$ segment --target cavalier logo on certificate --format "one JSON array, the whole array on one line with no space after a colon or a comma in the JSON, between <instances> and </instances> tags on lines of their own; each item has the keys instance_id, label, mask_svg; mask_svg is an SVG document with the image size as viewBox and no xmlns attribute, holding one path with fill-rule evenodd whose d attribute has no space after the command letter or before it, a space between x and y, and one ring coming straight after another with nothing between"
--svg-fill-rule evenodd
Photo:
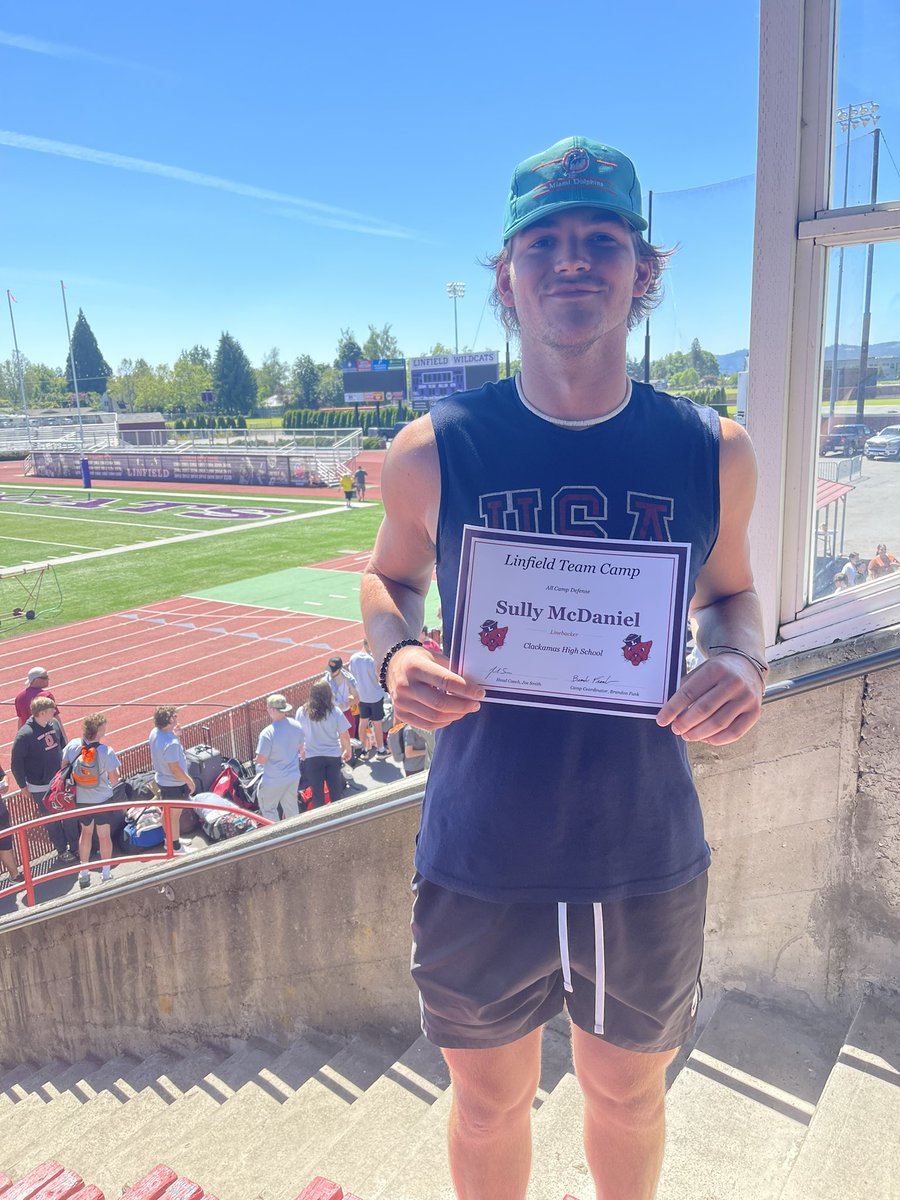
<instances>
[{"instance_id":1,"label":"cavalier logo on certificate","mask_svg":"<svg viewBox=\"0 0 900 1200\"><path fill-rule=\"evenodd\" d=\"M681 543L578 538L493 530L464 526L451 656L452 669L485 687L487 702L561 708L651 719L679 686L683 660L690 545Z\"/></svg>"}]
</instances>

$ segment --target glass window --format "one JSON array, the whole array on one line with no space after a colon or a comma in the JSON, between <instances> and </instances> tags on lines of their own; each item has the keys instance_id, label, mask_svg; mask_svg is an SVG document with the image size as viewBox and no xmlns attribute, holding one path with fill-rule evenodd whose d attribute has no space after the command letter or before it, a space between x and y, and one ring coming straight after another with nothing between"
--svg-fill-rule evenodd
<instances>
[{"instance_id":1,"label":"glass window","mask_svg":"<svg viewBox=\"0 0 900 1200\"><path fill-rule=\"evenodd\" d=\"M809 599L816 600L881 579L900 570L900 303L900 242L839 247L829 250L829 281L817 435L818 443Z\"/></svg>"},{"instance_id":2,"label":"glass window","mask_svg":"<svg viewBox=\"0 0 900 1200\"><path fill-rule=\"evenodd\" d=\"M837 53L834 104L831 209L900 200L900 89L896 83L900 74L900 7L895 0L841 0L838 7Z\"/></svg>"}]
</instances>

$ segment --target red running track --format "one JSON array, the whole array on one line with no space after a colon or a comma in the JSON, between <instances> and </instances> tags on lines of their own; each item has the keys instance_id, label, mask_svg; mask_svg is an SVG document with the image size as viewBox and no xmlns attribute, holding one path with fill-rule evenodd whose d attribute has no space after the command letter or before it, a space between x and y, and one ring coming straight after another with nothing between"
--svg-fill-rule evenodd
<instances>
[{"instance_id":1,"label":"red running track","mask_svg":"<svg viewBox=\"0 0 900 1200\"><path fill-rule=\"evenodd\" d=\"M179 704L181 724L203 720L213 713L284 687L324 670L329 657L336 653L345 658L362 644L363 632L360 622L187 597L180 597L0 643L0 697L6 717L0 725L0 762L8 771L10 748L18 724L11 702L24 685L28 668L39 663L51 672L51 684L68 736L80 734L81 717L96 710L109 716L108 741L119 750L146 740L155 706L165 703Z\"/></svg>"}]
</instances>

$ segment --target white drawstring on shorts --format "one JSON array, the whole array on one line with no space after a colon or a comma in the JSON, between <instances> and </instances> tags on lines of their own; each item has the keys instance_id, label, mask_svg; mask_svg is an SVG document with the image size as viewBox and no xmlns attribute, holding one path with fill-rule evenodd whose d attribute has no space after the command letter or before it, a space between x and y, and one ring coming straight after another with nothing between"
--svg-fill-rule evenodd
<instances>
[{"instance_id":1,"label":"white drawstring on shorts","mask_svg":"<svg viewBox=\"0 0 900 1200\"><path fill-rule=\"evenodd\" d=\"M604 1034L605 1008L605 948L602 903L596 901L593 905L594 925L595 985L594 1034ZM558 931L562 974L565 991L571 993L573 989L571 974L567 920L567 903L558 903Z\"/></svg>"}]
</instances>

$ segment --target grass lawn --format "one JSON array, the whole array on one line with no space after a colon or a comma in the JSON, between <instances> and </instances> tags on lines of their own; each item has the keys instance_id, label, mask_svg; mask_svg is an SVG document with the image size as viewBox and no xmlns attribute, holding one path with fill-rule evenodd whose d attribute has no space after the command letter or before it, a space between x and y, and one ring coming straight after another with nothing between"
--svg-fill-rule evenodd
<instances>
[{"instance_id":1,"label":"grass lawn","mask_svg":"<svg viewBox=\"0 0 900 1200\"><path fill-rule=\"evenodd\" d=\"M326 561L347 552L371 549L383 513L380 504L373 504L367 508L339 509L326 516L272 526L255 526L218 537L166 545L55 567L51 578L45 577L37 610L39 620L28 629L54 627L281 569ZM0 605L13 600L11 581L4 581ZM57 595L53 579L58 583L62 600Z\"/></svg>"}]
</instances>

